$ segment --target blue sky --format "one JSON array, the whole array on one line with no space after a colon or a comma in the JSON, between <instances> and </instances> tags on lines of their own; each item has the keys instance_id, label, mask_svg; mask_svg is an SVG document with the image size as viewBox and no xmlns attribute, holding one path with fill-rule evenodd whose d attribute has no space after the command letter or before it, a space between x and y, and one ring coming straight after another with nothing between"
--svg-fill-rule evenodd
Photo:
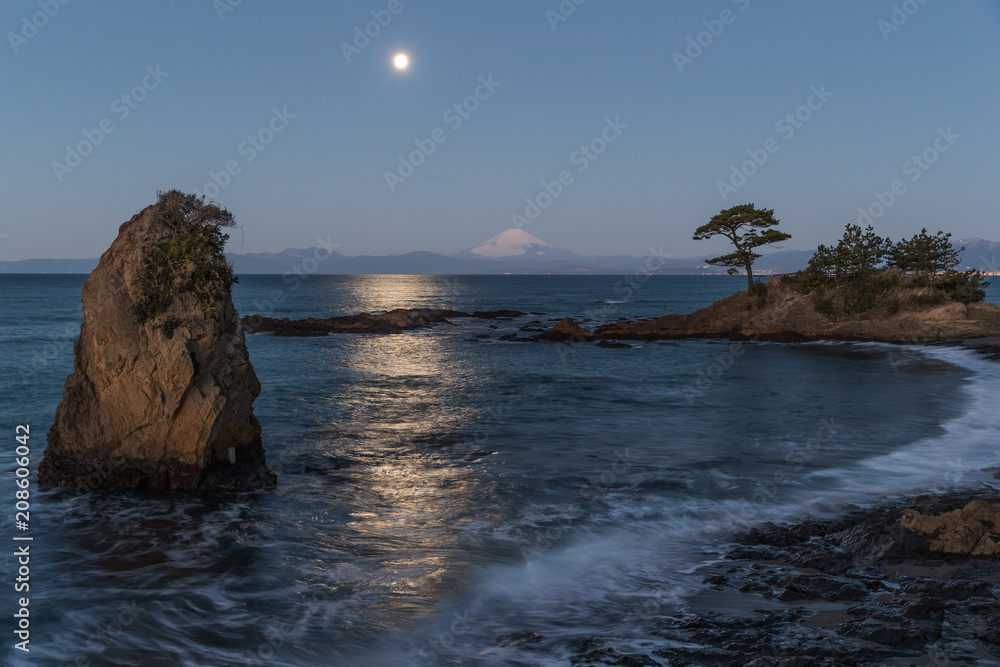
<instances>
[{"instance_id":1,"label":"blue sky","mask_svg":"<svg viewBox=\"0 0 1000 667\"><path fill-rule=\"evenodd\" d=\"M581 253L644 255L651 245L679 255L710 254L717 246L691 241L691 230L725 207L749 201L774 209L793 238L785 247L806 249L834 238L897 179L902 193L873 221L880 232L897 238L925 227L1000 240L995 202L1000 123L1000 2L981 0L847 0L836 2L737 0L690 2L586 0L565 17L557 0L401 0L389 14L390 1L174 0L170 1L6 0L0 10L0 65L6 92L2 104L0 261L39 257L96 257L111 243L120 224L166 188L204 191L211 174L234 168L225 188L207 190L243 223L229 247L236 252L275 251L331 238L346 255L419 251L458 252L501 232L565 170L572 176L557 198L522 228L544 240ZM435 151L391 190L385 177L419 142ZM372 19L373 10L388 24L348 59L342 50ZM411 69L397 73L390 62L399 50L411 55ZM459 127L449 109L476 94ZM613 144L600 139L608 119L620 124ZM66 146L88 151L70 172ZM764 165L745 164L746 182L730 177L754 154ZM926 150L935 163L916 167L906 163ZM793 133L777 121L799 110ZM740 183L724 202L718 182ZM578 152L593 141L601 155ZM810 98L814 87L833 94Z\"/></svg>"}]
</instances>

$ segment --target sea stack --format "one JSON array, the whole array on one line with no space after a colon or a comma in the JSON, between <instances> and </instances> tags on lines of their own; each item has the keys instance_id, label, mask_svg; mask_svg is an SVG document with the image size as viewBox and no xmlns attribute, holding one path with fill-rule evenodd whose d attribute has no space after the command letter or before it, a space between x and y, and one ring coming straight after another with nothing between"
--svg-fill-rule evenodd
<instances>
[{"instance_id":1,"label":"sea stack","mask_svg":"<svg viewBox=\"0 0 1000 667\"><path fill-rule=\"evenodd\" d=\"M39 472L41 484L91 489L106 488L164 491L249 491L275 485L275 475L266 468L260 425L251 407L261 388L248 356L243 329L229 292L235 278L222 250L228 237L221 229L234 225L231 213L194 196L172 191L160 194L157 203L142 210L120 227L118 236L85 283L82 294L84 318L79 338L74 345L74 369L67 379Z\"/></svg>"}]
</instances>

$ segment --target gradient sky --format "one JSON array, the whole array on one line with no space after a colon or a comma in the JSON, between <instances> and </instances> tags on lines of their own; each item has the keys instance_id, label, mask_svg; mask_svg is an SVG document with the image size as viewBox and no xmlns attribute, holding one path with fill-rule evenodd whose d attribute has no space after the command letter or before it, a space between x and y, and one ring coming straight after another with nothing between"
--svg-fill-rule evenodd
<instances>
[{"instance_id":1,"label":"gradient sky","mask_svg":"<svg viewBox=\"0 0 1000 667\"><path fill-rule=\"evenodd\" d=\"M325 1L205 0L71 0L26 40L10 40L49 0L6 0L0 9L2 81L0 261L40 257L97 257L111 243L121 222L154 199L157 189L203 190L210 176L235 160L242 170L215 198L242 222L228 249L237 252L275 251L331 238L344 254L387 254L421 250L458 253L512 226L510 218L566 168L575 180L525 231L575 252L644 255L652 245L681 256L711 253L714 245L691 241L691 231L725 206L751 201L773 209L794 238L785 248L806 249L833 238L897 178L907 188L876 222L878 231L896 238L926 227L1000 240L996 202L1000 127L1000 2L983 0L736 1L587 0L554 29L550 11L558 11L559 0L401 0L402 11L348 64L341 47L390 0ZM448 139L393 193L383 175L438 127ZM724 203L716 185L772 137L780 149ZM52 167L106 117L115 128L61 183ZM608 117L630 126L584 173L570 162L573 153L599 135ZM444 112L474 92L482 75L502 84L457 130L444 121ZM960 136L915 183L904 172L904 163L934 144L940 127ZM276 107L297 116L250 163L240 144L267 126ZM775 124L823 85L834 95L788 138ZM680 72L673 56L728 9L731 23ZM123 120L116 99L134 89L156 67L169 74ZM884 32L895 4L917 9L896 31ZM413 67L401 75L390 64L397 50L410 53Z\"/></svg>"}]
</instances>

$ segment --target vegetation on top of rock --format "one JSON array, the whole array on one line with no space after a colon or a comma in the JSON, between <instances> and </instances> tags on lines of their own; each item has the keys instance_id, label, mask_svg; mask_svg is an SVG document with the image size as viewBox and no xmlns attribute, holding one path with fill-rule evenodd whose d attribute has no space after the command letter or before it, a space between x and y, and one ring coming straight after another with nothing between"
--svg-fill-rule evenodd
<instances>
[{"instance_id":1,"label":"vegetation on top of rock","mask_svg":"<svg viewBox=\"0 0 1000 667\"><path fill-rule=\"evenodd\" d=\"M147 245L139 282L141 293L133 308L140 323L154 319L169 308L175 297L185 293L194 294L201 309L207 317L218 317L220 313L217 301L238 281L223 251L229 236L222 229L235 226L233 215L227 210L198 196L171 190L159 193L155 212L157 229L162 235L160 239ZM177 324L171 320L161 327L169 338Z\"/></svg>"},{"instance_id":2,"label":"vegetation on top of rock","mask_svg":"<svg viewBox=\"0 0 1000 667\"><path fill-rule=\"evenodd\" d=\"M925 228L911 238L893 244L890 239L878 236L870 224L866 230L857 225L848 224L842 237L836 246L819 245L806 270L798 272L792 278L801 294L816 293L815 307L817 311L833 317L853 315L895 314L907 306L938 305L951 301L969 304L983 302L988 284L978 271L956 271L963 249L955 249L950 240L951 235L940 231L932 236Z\"/></svg>"},{"instance_id":3,"label":"vegetation on top of rock","mask_svg":"<svg viewBox=\"0 0 1000 667\"><path fill-rule=\"evenodd\" d=\"M727 274L735 276L739 268L745 268L748 280L748 291L753 293L754 285L752 264L762 256L752 251L756 248L790 239L791 235L772 228L781 222L774 217L774 209L756 209L752 202L727 209L712 217L709 222L697 228L693 236L693 240L703 240L718 236L723 236L731 241L736 249L734 252L706 260L706 264L729 267Z\"/></svg>"}]
</instances>

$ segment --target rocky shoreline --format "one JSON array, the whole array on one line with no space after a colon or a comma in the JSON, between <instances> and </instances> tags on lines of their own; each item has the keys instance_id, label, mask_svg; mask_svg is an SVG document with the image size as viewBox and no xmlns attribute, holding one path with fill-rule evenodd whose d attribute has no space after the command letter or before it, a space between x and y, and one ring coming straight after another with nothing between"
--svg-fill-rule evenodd
<instances>
[{"instance_id":1,"label":"rocky shoreline","mask_svg":"<svg viewBox=\"0 0 1000 667\"><path fill-rule=\"evenodd\" d=\"M975 491L922 496L866 509L857 509L836 520L808 521L786 526L763 524L742 535L722 562L703 571L706 590L694 600L694 609L688 616L664 628L664 636L687 645L660 653L675 665L886 665L1000 664L1000 492L988 486Z\"/></svg>"},{"instance_id":2,"label":"rocky shoreline","mask_svg":"<svg viewBox=\"0 0 1000 667\"><path fill-rule=\"evenodd\" d=\"M562 318L548 330L539 327L540 321L536 319L512 333L499 334L495 340L509 342L592 343L596 348L625 349L632 347L627 341L679 340L692 338L723 339L732 341L793 343L822 341L879 342L904 345L923 344L964 346L995 360L1000 360L1000 328L994 328L990 319L984 327L966 328L963 336L916 338L911 336L891 337L877 336L807 335L794 331L750 332L737 330L721 331L689 331L682 333L658 328L665 319L689 317L671 315L654 320L625 320L602 326L593 331L584 328L573 318ZM468 318L499 320L509 320L530 315L525 312L507 309L469 313L464 311L420 308L416 309L396 309L377 315L367 313L326 318L276 319L258 315L244 316L241 321L246 334L266 333L286 337L319 337L336 334L397 334L441 324L451 324L451 319ZM470 342L479 342L492 336L485 334ZM542 316L546 314L533 312L531 316Z\"/></svg>"},{"instance_id":3,"label":"rocky shoreline","mask_svg":"<svg viewBox=\"0 0 1000 667\"><path fill-rule=\"evenodd\" d=\"M604 665L741 665L790 667L880 665L1000 665L1000 499L1000 490L986 486L972 491L923 496L853 511L838 519L782 525L762 524L739 536L721 562L701 569L704 589L694 596L686 613L657 617L652 634L668 646L647 654L621 654L596 637L571 662L577 667Z\"/></svg>"}]
</instances>

